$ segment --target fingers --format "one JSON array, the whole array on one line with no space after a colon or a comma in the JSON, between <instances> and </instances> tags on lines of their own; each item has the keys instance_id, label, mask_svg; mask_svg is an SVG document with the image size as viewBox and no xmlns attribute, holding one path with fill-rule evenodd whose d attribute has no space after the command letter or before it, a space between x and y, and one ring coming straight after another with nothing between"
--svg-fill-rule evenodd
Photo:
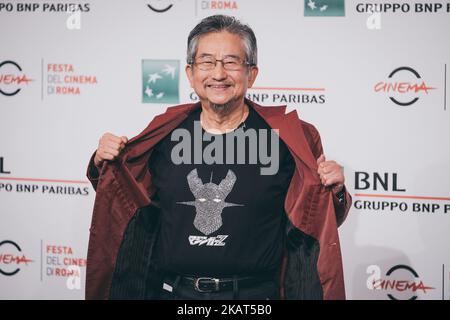
<instances>
[{"instance_id":1,"label":"fingers","mask_svg":"<svg viewBox=\"0 0 450 320\"><path fill-rule=\"evenodd\" d=\"M116 136L110 133L105 133L100 139L98 147L94 161L97 166L100 166L104 160L114 160L120 153L124 149L127 142L128 142L128 138L125 136Z\"/></svg>"},{"instance_id":2,"label":"fingers","mask_svg":"<svg viewBox=\"0 0 450 320\"><path fill-rule=\"evenodd\" d=\"M117 157L119 154L121 150L119 147L114 147L106 146L102 147L103 154L108 154L114 156L112 157Z\"/></svg>"},{"instance_id":3,"label":"fingers","mask_svg":"<svg viewBox=\"0 0 450 320\"><path fill-rule=\"evenodd\" d=\"M101 138L101 140L109 141L113 141L117 143L120 143L122 139L121 138L121 137L116 136L110 133L105 133Z\"/></svg>"},{"instance_id":4,"label":"fingers","mask_svg":"<svg viewBox=\"0 0 450 320\"><path fill-rule=\"evenodd\" d=\"M101 145L101 147L106 148L113 149L119 151L121 151L125 146L126 145L121 142L119 143L112 141L107 141Z\"/></svg>"},{"instance_id":5,"label":"fingers","mask_svg":"<svg viewBox=\"0 0 450 320\"><path fill-rule=\"evenodd\" d=\"M318 160L319 165L318 169L318 173L322 184L326 186L330 186L338 184L344 184L345 178L343 174L343 168L338 164L334 161L321 161L319 164L319 160L321 160L322 155Z\"/></svg>"},{"instance_id":6,"label":"fingers","mask_svg":"<svg viewBox=\"0 0 450 320\"><path fill-rule=\"evenodd\" d=\"M324 155L322 153L321 155L317 160L317 164L319 165L325 161L326 160Z\"/></svg>"},{"instance_id":7,"label":"fingers","mask_svg":"<svg viewBox=\"0 0 450 320\"><path fill-rule=\"evenodd\" d=\"M317 172L319 173L319 175L325 174L329 174L329 173L334 171L340 169L340 166L334 161L323 161L319 164Z\"/></svg>"},{"instance_id":8,"label":"fingers","mask_svg":"<svg viewBox=\"0 0 450 320\"><path fill-rule=\"evenodd\" d=\"M342 179L340 175L335 173L331 174L321 176L321 181L323 185L328 186L329 186L342 183Z\"/></svg>"}]
</instances>

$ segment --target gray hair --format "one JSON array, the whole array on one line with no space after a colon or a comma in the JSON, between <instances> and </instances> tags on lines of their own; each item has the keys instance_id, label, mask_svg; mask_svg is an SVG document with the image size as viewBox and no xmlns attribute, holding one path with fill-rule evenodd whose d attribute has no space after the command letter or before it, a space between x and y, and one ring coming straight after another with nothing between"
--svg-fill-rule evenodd
<instances>
[{"instance_id":1,"label":"gray hair","mask_svg":"<svg viewBox=\"0 0 450 320\"><path fill-rule=\"evenodd\" d=\"M255 35L252 29L248 25L242 24L239 20L234 17L222 15L215 15L204 18L199 24L198 23L190 33L188 37L187 52L187 64L193 64L198 47L198 41L200 37L206 34L215 32L226 31L230 33L238 35L243 40L247 63L252 66L257 66L257 44Z\"/></svg>"}]
</instances>

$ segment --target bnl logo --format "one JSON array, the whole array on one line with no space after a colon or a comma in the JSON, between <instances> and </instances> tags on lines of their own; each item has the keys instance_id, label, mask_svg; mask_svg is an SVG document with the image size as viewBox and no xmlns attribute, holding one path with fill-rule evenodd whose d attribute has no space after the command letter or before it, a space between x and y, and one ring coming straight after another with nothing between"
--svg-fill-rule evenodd
<instances>
[{"instance_id":1,"label":"bnl logo","mask_svg":"<svg viewBox=\"0 0 450 320\"><path fill-rule=\"evenodd\" d=\"M345 16L345 0L304 0L304 16L318 17L325 16L341 17Z\"/></svg>"},{"instance_id":2,"label":"bnl logo","mask_svg":"<svg viewBox=\"0 0 450 320\"><path fill-rule=\"evenodd\" d=\"M165 103L170 104L175 103L179 103L179 60L142 60L142 99L143 103Z\"/></svg>"},{"instance_id":3,"label":"bnl logo","mask_svg":"<svg viewBox=\"0 0 450 320\"><path fill-rule=\"evenodd\" d=\"M0 157L0 174L10 174L11 172L6 170L4 167L4 158L2 157Z\"/></svg>"}]
</instances>

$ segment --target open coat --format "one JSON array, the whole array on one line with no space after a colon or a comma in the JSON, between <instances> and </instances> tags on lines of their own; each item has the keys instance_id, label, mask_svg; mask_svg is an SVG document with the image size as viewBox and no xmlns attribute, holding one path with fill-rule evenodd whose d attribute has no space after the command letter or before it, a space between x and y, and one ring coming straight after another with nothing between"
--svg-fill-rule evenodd
<instances>
[{"instance_id":1,"label":"open coat","mask_svg":"<svg viewBox=\"0 0 450 320\"><path fill-rule=\"evenodd\" d=\"M152 256L160 225L160 214L157 204L151 201L155 191L147 164L154 146L180 124L194 110L201 107L199 103L171 107L164 113L155 117L144 131L129 141L115 161L105 161L99 173L93 162L93 155L89 164L87 175L96 191L87 257L86 299L157 299L162 285L162 275L153 261ZM281 297L285 299L345 299L342 258L337 228L345 219L351 205L351 196L345 190L345 201L342 205L329 188L322 185L317 170L317 159L323 152L320 136L314 126L300 119L295 111L285 114L286 107L263 107L246 99L247 105L252 108L274 129L278 129L280 137L287 145L294 159L296 166L285 200L284 207L287 219L283 261L279 270Z\"/></svg>"}]
</instances>

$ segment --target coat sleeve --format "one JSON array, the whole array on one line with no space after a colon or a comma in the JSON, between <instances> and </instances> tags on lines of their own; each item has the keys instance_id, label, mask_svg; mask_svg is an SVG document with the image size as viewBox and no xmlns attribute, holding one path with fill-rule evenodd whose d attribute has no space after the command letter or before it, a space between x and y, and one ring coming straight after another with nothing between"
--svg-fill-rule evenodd
<instances>
[{"instance_id":1,"label":"coat sleeve","mask_svg":"<svg viewBox=\"0 0 450 320\"><path fill-rule=\"evenodd\" d=\"M333 201L335 209L336 215L336 220L339 227L345 220L347 216L351 206L352 202L352 198L345 185L343 190L344 194L344 200L341 202L337 196L333 192ZM311 150L316 160L322 154L324 154L323 148L319 132L312 124L303 121L302 123L305 129L304 131L307 139L310 143Z\"/></svg>"},{"instance_id":2,"label":"coat sleeve","mask_svg":"<svg viewBox=\"0 0 450 320\"><path fill-rule=\"evenodd\" d=\"M96 190L100 174L100 173L97 167L95 166L94 159L96 152L94 152L91 157L88 165L87 172L87 177L91 183L94 189L95 190Z\"/></svg>"}]
</instances>

